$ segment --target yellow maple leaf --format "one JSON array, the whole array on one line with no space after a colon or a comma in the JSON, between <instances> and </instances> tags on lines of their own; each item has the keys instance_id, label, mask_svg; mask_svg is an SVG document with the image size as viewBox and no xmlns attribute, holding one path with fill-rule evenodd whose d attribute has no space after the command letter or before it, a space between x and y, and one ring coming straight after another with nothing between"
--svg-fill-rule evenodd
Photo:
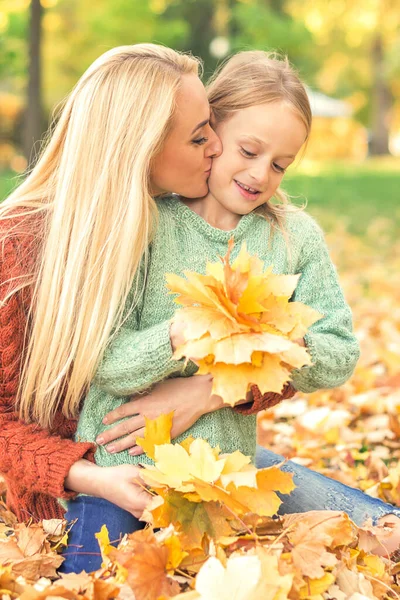
<instances>
[{"instance_id":1,"label":"yellow maple leaf","mask_svg":"<svg viewBox=\"0 0 400 600\"><path fill-rule=\"evenodd\" d=\"M280 573L279 568L278 558L262 547L258 547L256 552L261 564L261 577L253 593L247 600L287 600L291 590L295 573L294 572L283 574Z\"/></svg>"},{"instance_id":2,"label":"yellow maple leaf","mask_svg":"<svg viewBox=\"0 0 400 600\"><path fill-rule=\"evenodd\" d=\"M231 238L226 255L219 262L206 264L206 275L189 272L184 272L185 278L174 275L167 275L167 283L170 291L180 295L175 301L185 306L178 311L174 318L182 327L185 341L174 353L174 359L193 359L199 366L198 374L210 373L213 377L213 392L223 398L225 403L233 405L244 398L250 385L257 385L262 392L280 392L289 379L291 370L312 364L308 350L295 342L304 336L309 326L322 316L316 311L298 302L290 302L300 276L274 274L272 265L266 269L258 257L249 255L244 243L236 259L230 265L230 257L234 246Z\"/></svg>"},{"instance_id":3,"label":"yellow maple leaf","mask_svg":"<svg viewBox=\"0 0 400 600\"><path fill-rule=\"evenodd\" d=\"M111 551L115 549L113 547L110 543L109 535L107 527L103 524L100 531L95 534L96 539L97 539L102 557L103 563L104 568L108 561L108 557Z\"/></svg>"},{"instance_id":4,"label":"yellow maple leaf","mask_svg":"<svg viewBox=\"0 0 400 600\"><path fill-rule=\"evenodd\" d=\"M170 433L171 433L174 412L160 415L157 419L150 419L145 416L145 429L144 438L137 438L136 441L137 445L141 446L144 451L149 457L154 459L155 455L155 447L158 445L166 444L170 443L171 439Z\"/></svg>"},{"instance_id":5,"label":"yellow maple leaf","mask_svg":"<svg viewBox=\"0 0 400 600\"><path fill-rule=\"evenodd\" d=\"M147 466L141 473L142 479L148 484L156 489L160 486L167 486L174 489L185 492L189 492L194 490L193 486L190 482L195 478L210 482L216 481L219 477L225 465L225 460L216 456L210 445L205 441L201 439L196 439L192 441L188 450L178 444L166 444L155 447L155 466Z\"/></svg>"},{"instance_id":6,"label":"yellow maple leaf","mask_svg":"<svg viewBox=\"0 0 400 600\"><path fill-rule=\"evenodd\" d=\"M216 599L223 600L248 600L255 597L252 594L261 577L261 563L257 556L245 556L231 556L227 562L226 567L215 557L210 557L207 561L201 568L196 579L195 587L202 600Z\"/></svg>"},{"instance_id":7,"label":"yellow maple leaf","mask_svg":"<svg viewBox=\"0 0 400 600\"><path fill-rule=\"evenodd\" d=\"M282 502L276 492L287 494L294 490L296 486L293 482L293 474L284 472L275 466L256 471L256 485L251 487L238 485L233 481L226 487L233 499L239 501L243 504L248 507L248 511L261 516L272 516L276 514Z\"/></svg>"},{"instance_id":8,"label":"yellow maple leaf","mask_svg":"<svg viewBox=\"0 0 400 600\"><path fill-rule=\"evenodd\" d=\"M323 597L322 594L326 592L335 580L335 576L328 572L320 578L316 579L309 579L306 585L302 586L299 591L301 600L311 598L309 597L319 596Z\"/></svg>"},{"instance_id":9,"label":"yellow maple leaf","mask_svg":"<svg viewBox=\"0 0 400 600\"><path fill-rule=\"evenodd\" d=\"M167 538L164 542L164 546L166 546L168 550L168 558L166 566L167 570L173 570L177 568L185 557L188 556L188 552L184 551L182 547L181 539L177 535L173 534Z\"/></svg>"},{"instance_id":10,"label":"yellow maple leaf","mask_svg":"<svg viewBox=\"0 0 400 600\"><path fill-rule=\"evenodd\" d=\"M280 394L290 375L290 371L281 362L280 358L271 354L268 358L262 357L262 362L261 366L254 366L250 363L245 363L238 365L208 362L205 360L198 360L199 369L197 373L202 374L210 373L213 377L212 388L212 393L221 396L226 404L234 405L239 401L245 398L250 385L256 385L261 389L266 389Z\"/></svg>"}]
</instances>

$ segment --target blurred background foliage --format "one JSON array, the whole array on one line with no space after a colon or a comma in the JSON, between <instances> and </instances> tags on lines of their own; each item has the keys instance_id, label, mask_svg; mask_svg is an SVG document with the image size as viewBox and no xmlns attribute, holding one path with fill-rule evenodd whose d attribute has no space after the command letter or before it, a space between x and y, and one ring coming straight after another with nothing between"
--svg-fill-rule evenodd
<instances>
[{"instance_id":1,"label":"blurred background foliage","mask_svg":"<svg viewBox=\"0 0 400 600\"><path fill-rule=\"evenodd\" d=\"M108 48L118 45L151 41L192 52L203 59L205 80L225 56L242 49L273 49L287 54L309 88L314 114L313 131L305 157L286 184L290 191L324 205L331 201L351 211L355 197L367 199L374 194L376 214L382 212L392 219L398 212L396 198L399 187L400 123L400 12L398 0L95 0L0 0L0 172L0 199L14 184L9 175L22 172L39 147L53 109L65 96L89 64ZM328 186L308 185L310 177L317 183L319 179L330 182ZM374 173L387 176L371 183ZM374 213L367 210L361 213L372 218ZM362 228L363 217L354 224Z\"/></svg>"}]
</instances>

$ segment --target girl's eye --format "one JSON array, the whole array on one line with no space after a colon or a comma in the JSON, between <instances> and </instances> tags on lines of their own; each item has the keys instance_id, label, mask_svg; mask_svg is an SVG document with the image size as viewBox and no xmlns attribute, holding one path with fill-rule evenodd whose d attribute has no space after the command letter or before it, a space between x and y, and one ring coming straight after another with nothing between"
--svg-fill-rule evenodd
<instances>
[{"instance_id":1,"label":"girl's eye","mask_svg":"<svg viewBox=\"0 0 400 600\"><path fill-rule=\"evenodd\" d=\"M247 151L245 148L241 147L241 151L243 155L249 158L254 158L256 155L257 154Z\"/></svg>"},{"instance_id":2,"label":"girl's eye","mask_svg":"<svg viewBox=\"0 0 400 600\"><path fill-rule=\"evenodd\" d=\"M286 169L278 165L277 163L273 163L273 168L279 173L285 173Z\"/></svg>"},{"instance_id":3,"label":"girl's eye","mask_svg":"<svg viewBox=\"0 0 400 600\"><path fill-rule=\"evenodd\" d=\"M200 146L201 145L205 144L208 140L208 138L206 137L202 137L194 140L192 140L192 143Z\"/></svg>"}]
</instances>

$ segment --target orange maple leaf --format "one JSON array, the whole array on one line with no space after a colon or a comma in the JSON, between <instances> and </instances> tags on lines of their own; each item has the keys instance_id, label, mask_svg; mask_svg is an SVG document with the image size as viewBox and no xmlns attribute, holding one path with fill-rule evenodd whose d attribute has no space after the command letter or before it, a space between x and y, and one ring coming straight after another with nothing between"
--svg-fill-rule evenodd
<instances>
[{"instance_id":1,"label":"orange maple leaf","mask_svg":"<svg viewBox=\"0 0 400 600\"><path fill-rule=\"evenodd\" d=\"M171 554L167 546L158 543L151 529L147 529L133 533L128 537L128 543L120 550L112 549L109 555L111 559L126 569L127 575L126 581L133 591L137 600L153 600L162 596L170 598L179 593L180 589L179 584L168 576L170 558Z\"/></svg>"},{"instance_id":2,"label":"orange maple leaf","mask_svg":"<svg viewBox=\"0 0 400 600\"><path fill-rule=\"evenodd\" d=\"M234 405L245 397L250 385L256 385L264 392L280 393L290 377L291 370L311 364L311 358L306 349L295 342L304 336L309 326L322 317L317 311L298 302L291 304L290 299L301 275L279 275L272 273L272 266L265 270L259 258L249 254L244 243L236 259L230 265L230 258L233 248L233 239L230 239L226 256L219 262L206 264L206 275L184 271L185 278L172 274L166 275L169 290L180 295L175 301L185 306L174 317L184 330L185 342L175 351L174 358L179 359L183 357L194 359L199 366L198 374L210 373L213 377L213 393L222 397L227 404Z\"/></svg>"}]
</instances>

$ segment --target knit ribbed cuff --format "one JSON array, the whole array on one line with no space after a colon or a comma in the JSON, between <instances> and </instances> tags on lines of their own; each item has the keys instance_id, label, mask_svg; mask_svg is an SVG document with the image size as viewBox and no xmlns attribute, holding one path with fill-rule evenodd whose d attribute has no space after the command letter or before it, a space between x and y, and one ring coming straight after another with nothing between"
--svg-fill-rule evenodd
<instances>
[{"instance_id":1,"label":"knit ribbed cuff","mask_svg":"<svg viewBox=\"0 0 400 600\"><path fill-rule=\"evenodd\" d=\"M312 363L310 366L305 366L299 369L294 370L291 375L292 383L296 390L305 393L311 393L325 386L316 384L317 358L319 351L314 342L313 334L308 333L304 337L306 347L311 357Z\"/></svg>"},{"instance_id":2,"label":"knit ribbed cuff","mask_svg":"<svg viewBox=\"0 0 400 600\"><path fill-rule=\"evenodd\" d=\"M285 385L285 386L281 394L274 393L272 392L262 395L257 385L250 386L254 400L251 402L235 406L233 410L243 415L251 415L267 409L271 408L279 403L284 399L288 399L294 396L296 392L295 388L289 383Z\"/></svg>"},{"instance_id":3,"label":"knit ribbed cuff","mask_svg":"<svg viewBox=\"0 0 400 600\"><path fill-rule=\"evenodd\" d=\"M176 363L173 358L173 351L171 343L170 334L171 320L166 320L157 325L153 326L149 331L149 336L147 342L148 342L145 351L151 353L153 357L156 351L156 355L157 365L165 365L173 361Z\"/></svg>"},{"instance_id":4,"label":"knit ribbed cuff","mask_svg":"<svg viewBox=\"0 0 400 600\"><path fill-rule=\"evenodd\" d=\"M67 477L70 469L79 459L87 459L94 463L94 455L96 448L95 444L84 442L79 443L68 440L62 440L60 443L60 452L53 452L48 455L48 469L46 475L46 485L41 486L39 492L44 493L56 498L72 499L76 497L77 492L69 491L65 490L65 480Z\"/></svg>"}]
</instances>

